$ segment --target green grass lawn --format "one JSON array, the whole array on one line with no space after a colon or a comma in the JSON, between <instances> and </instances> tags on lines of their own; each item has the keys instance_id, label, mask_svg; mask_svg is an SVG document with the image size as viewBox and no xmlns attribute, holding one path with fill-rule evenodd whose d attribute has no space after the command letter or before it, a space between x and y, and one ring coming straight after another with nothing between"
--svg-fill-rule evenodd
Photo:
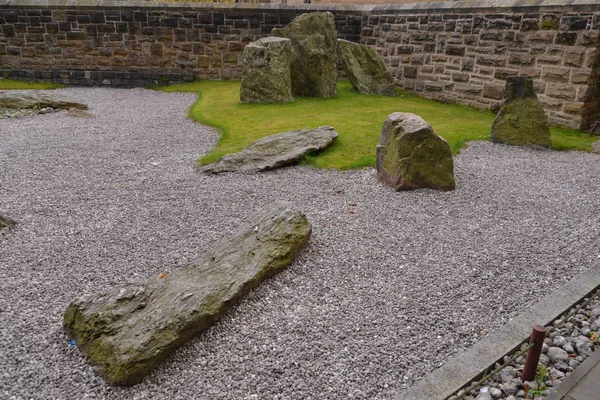
<instances>
[{"instance_id":1,"label":"green grass lawn","mask_svg":"<svg viewBox=\"0 0 600 400\"><path fill-rule=\"evenodd\" d=\"M52 89L61 88L64 86L57 84L48 83L26 82L16 81L7 79L0 78L0 90L45 90Z\"/></svg>"},{"instance_id":2,"label":"green grass lawn","mask_svg":"<svg viewBox=\"0 0 600 400\"><path fill-rule=\"evenodd\" d=\"M331 99L300 98L289 104L239 104L240 81L198 81L192 83L168 86L160 89L169 92L199 92L199 100L193 104L189 112L190 118L218 129L222 135L216 147L200 160L201 164L213 163L225 154L239 151L258 139L271 134L298 129L309 129L324 125L332 125L340 135L332 145L316 156L307 157L303 163L322 168L349 169L375 165L375 149L379 139L382 125L388 115L394 112L411 112L420 116L432 125L435 131L449 142L453 152L458 153L465 142L476 140L487 140L494 117L493 113L458 105L444 104L415 96L408 92L398 90L398 97L385 97L361 95L355 92L348 81L340 81L338 85L339 95ZM561 150L572 149L590 151L590 144L597 139L579 131L565 128L551 127L551 138L554 149Z\"/></svg>"}]
</instances>

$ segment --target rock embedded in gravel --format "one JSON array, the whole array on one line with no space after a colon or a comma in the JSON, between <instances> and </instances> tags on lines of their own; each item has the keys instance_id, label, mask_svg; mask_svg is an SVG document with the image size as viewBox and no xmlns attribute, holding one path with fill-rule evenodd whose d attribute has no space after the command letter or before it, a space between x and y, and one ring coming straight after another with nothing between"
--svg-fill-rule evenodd
<instances>
[{"instance_id":1,"label":"rock embedded in gravel","mask_svg":"<svg viewBox=\"0 0 600 400\"><path fill-rule=\"evenodd\" d=\"M550 347L547 352L547 356L552 363L564 362L568 362L570 359L566 351L561 348L557 347Z\"/></svg>"},{"instance_id":2,"label":"rock embedded in gravel","mask_svg":"<svg viewBox=\"0 0 600 400\"><path fill-rule=\"evenodd\" d=\"M379 143L376 150L378 179L398 191L411 190L426 188L446 191L455 189L454 168L453 159L450 147L447 141L436 134L432 127L424 120L416 114L397 112L389 115L383 125Z\"/></svg>"},{"instance_id":3,"label":"rock embedded in gravel","mask_svg":"<svg viewBox=\"0 0 600 400\"><path fill-rule=\"evenodd\" d=\"M12 227L18 223L13 219L9 217L1 212L0 213L0 229L4 228L8 228Z\"/></svg>"},{"instance_id":4,"label":"rock embedded in gravel","mask_svg":"<svg viewBox=\"0 0 600 400\"><path fill-rule=\"evenodd\" d=\"M0 93L0 108L27 109L40 109L44 108L63 109L75 108L85 110L88 108L85 104L63 100L54 94L48 91L28 90L2 90Z\"/></svg>"},{"instance_id":5,"label":"rock embedded in gravel","mask_svg":"<svg viewBox=\"0 0 600 400\"><path fill-rule=\"evenodd\" d=\"M214 163L204 166L201 170L208 173L237 172L252 173L269 170L296 163L307 154L324 149L328 146L339 136L332 126L322 126L311 130L298 130L271 135L258 140L239 152L226 155Z\"/></svg>"},{"instance_id":6,"label":"rock embedded in gravel","mask_svg":"<svg viewBox=\"0 0 600 400\"><path fill-rule=\"evenodd\" d=\"M581 335L576 337L575 337L573 341L578 354L583 355L588 355L592 352L594 347L593 344L589 338L585 336Z\"/></svg>"},{"instance_id":7,"label":"rock embedded in gravel","mask_svg":"<svg viewBox=\"0 0 600 400\"><path fill-rule=\"evenodd\" d=\"M311 234L311 227L305 215L295 209L292 203L279 201L267 206L256 215L230 239L222 242L201 258L163 278L117 288L107 293L84 296L70 303L64 315L64 328L75 340L79 348L97 368L97 372L110 384L121 385L132 385L138 383L160 362L181 345L211 325L246 293L265 279L279 272L289 265L308 241Z\"/></svg>"}]
</instances>

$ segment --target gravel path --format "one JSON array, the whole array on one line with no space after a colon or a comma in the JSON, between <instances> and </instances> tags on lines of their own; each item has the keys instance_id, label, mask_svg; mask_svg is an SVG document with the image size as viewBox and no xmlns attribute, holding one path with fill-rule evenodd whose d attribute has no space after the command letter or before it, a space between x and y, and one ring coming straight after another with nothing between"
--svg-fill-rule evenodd
<instances>
[{"instance_id":1,"label":"gravel path","mask_svg":"<svg viewBox=\"0 0 600 400\"><path fill-rule=\"evenodd\" d=\"M447 193L425 190L399 194L377 183L374 169L340 172L296 167L255 175L204 175L194 170L194 160L216 143L216 132L185 119L186 108L194 101L194 95L160 93L146 90L67 89L57 92L66 98L87 103L95 118L74 118L65 112L0 121L0 209L20 222L17 229L0 237L0 398L14 399L388 399L497 326L599 259L600 241L600 157L580 152L543 152L474 142L455 159L457 190ZM291 200L303 208L313 225L311 244L289 269L261 285L212 328L179 350L138 386L128 388L110 388L91 369L61 330L62 313L72 298L129 281L149 278L185 265L228 235L254 211L276 199Z\"/></svg>"}]
</instances>

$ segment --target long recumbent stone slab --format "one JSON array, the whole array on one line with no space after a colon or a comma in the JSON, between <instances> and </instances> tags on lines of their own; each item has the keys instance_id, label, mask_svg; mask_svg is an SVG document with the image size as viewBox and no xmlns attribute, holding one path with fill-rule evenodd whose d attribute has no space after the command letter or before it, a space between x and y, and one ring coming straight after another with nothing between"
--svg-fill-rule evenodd
<instances>
[{"instance_id":1,"label":"long recumbent stone slab","mask_svg":"<svg viewBox=\"0 0 600 400\"><path fill-rule=\"evenodd\" d=\"M311 234L311 227L305 215L295 210L292 204L287 202L275 202L251 218L249 222L229 239L222 242L206 255L162 279L120 287L106 293L87 295L73 301L65 312L63 325L68 334L74 338L79 348L96 367L96 371L110 384L121 385L132 385L138 383L161 361L181 345L211 325L246 292L268 277L279 272L289 265L297 254L307 243Z\"/></svg>"}]
</instances>

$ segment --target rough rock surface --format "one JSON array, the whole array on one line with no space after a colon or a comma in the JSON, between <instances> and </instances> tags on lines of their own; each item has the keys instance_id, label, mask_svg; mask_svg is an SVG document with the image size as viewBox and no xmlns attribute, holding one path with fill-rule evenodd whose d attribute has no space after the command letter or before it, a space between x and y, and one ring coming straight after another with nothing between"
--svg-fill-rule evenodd
<instances>
[{"instance_id":1,"label":"rough rock surface","mask_svg":"<svg viewBox=\"0 0 600 400\"><path fill-rule=\"evenodd\" d=\"M549 148L551 146L550 135L547 118L534 90L532 78L526 77L507 77L504 92L504 99L501 108L494 121L491 131L490 140L495 143L502 143L511 145L526 146Z\"/></svg>"},{"instance_id":2,"label":"rough rock surface","mask_svg":"<svg viewBox=\"0 0 600 400\"><path fill-rule=\"evenodd\" d=\"M230 172L245 172L249 173L269 170L294 163L301 159L306 154L326 148L339 134L330 126L322 126L311 130L298 130L271 135L258 140L240 152L226 155L214 163L201 168L205 172L213 173Z\"/></svg>"},{"instance_id":3,"label":"rough rock surface","mask_svg":"<svg viewBox=\"0 0 600 400\"><path fill-rule=\"evenodd\" d=\"M290 73L291 49L291 41L285 38L267 37L251 43L244 48L242 81L240 91L240 102L247 103L263 102L270 103L281 103L293 101Z\"/></svg>"},{"instance_id":4,"label":"rough rock surface","mask_svg":"<svg viewBox=\"0 0 600 400\"><path fill-rule=\"evenodd\" d=\"M15 225L16 225L17 222L4 214L0 212L0 229L5 228L11 227Z\"/></svg>"},{"instance_id":5,"label":"rough rock surface","mask_svg":"<svg viewBox=\"0 0 600 400\"><path fill-rule=\"evenodd\" d=\"M87 110L87 105L75 102L71 102L62 100L54 94L47 91L27 90L4 90L0 92L0 108L26 109L30 109L34 108L39 109L45 108L58 109L67 109L74 108L83 110Z\"/></svg>"},{"instance_id":6,"label":"rough rock surface","mask_svg":"<svg viewBox=\"0 0 600 400\"><path fill-rule=\"evenodd\" d=\"M600 154L600 140L593 143L592 142L591 148L592 146L592 151L597 154Z\"/></svg>"},{"instance_id":7,"label":"rough rock surface","mask_svg":"<svg viewBox=\"0 0 600 400\"><path fill-rule=\"evenodd\" d=\"M362 94L369 94L393 96L395 93L391 74L384 62L377 52L371 47L341 39L338 39L337 43L338 57L345 73L355 89Z\"/></svg>"},{"instance_id":8,"label":"rough rock surface","mask_svg":"<svg viewBox=\"0 0 600 400\"><path fill-rule=\"evenodd\" d=\"M330 12L316 12L300 15L284 28L276 28L272 30L271 36L287 38L291 39L292 49L291 69L292 91L293 95L327 98L337 94L337 54L336 47L337 36L334 18Z\"/></svg>"},{"instance_id":9,"label":"rough rock surface","mask_svg":"<svg viewBox=\"0 0 600 400\"><path fill-rule=\"evenodd\" d=\"M412 190L422 188L428 188L440 190L454 190L455 184L453 160L451 150L448 142L436 134L430 125L419 116L411 113L402 113L398 112L389 115L383 125L380 141L377 147L377 170L379 179L396 190Z\"/></svg>"},{"instance_id":10,"label":"rough rock surface","mask_svg":"<svg viewBox=\"0 0 600 400\"><path fill-rule=\"evenodd\" d=\"M103 294L87 295L73 301L68 307L64 316L64 328L75 340L80 349L97 368L97 372L111 384L128 385L138 383L162 360L182 344L208 327L246 292L268 277L277 273L290 264L296 255L307 243L311 234L311 227L305 215L294 210L292 203L279 201L266 207L254 217L230 239L222 242L201 258L163 278L139 284L131 284Z\"/></svg>"}]
</instances>

